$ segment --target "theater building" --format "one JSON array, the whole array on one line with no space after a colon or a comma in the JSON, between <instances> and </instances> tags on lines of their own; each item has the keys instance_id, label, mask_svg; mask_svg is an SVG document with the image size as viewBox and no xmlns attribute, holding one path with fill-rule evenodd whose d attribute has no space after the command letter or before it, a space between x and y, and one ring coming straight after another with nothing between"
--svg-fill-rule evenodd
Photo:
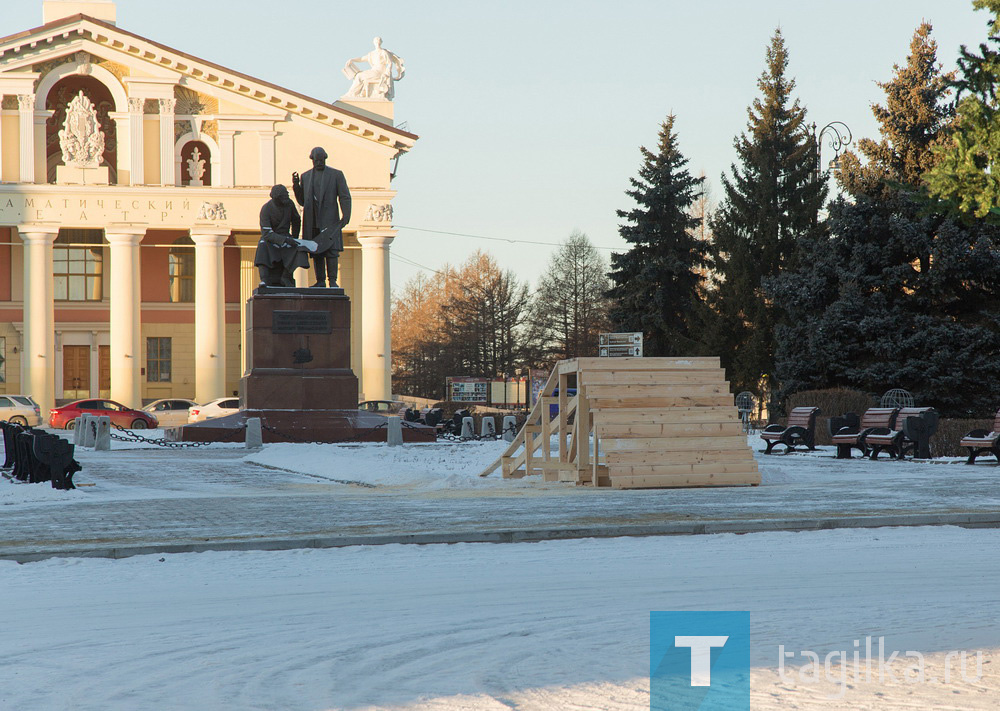
<instances>
[{"instance_id":1,"label":"theater building","mask_svg":"<svg viewBox=\"0 0 1000 711\"><path fill-rule=\"evenodd\" d=\"M117 27L114 2L45 0L42 26L0 39L0 370L0 392L32 394L45 412L59 402L86 397L109 397L132 407L161 397L188 397L201 403L237 392L243 369L243 305L259 279L251 261L259 236L259 212L275 182L291 186L291 173L310 169L309 152L315 145L326 148L331 165L344 171L353 196L352 220L345 230L339 280L352 300L352 364L365 399L390 398L389 251L393 240L391 172L395 159L412 147L417 137L394 126L391 97L356 97L329 103L298 94L162 45ZM313 274L299 269L298 284L312 284Z\"/></svg>"}]
</instances>

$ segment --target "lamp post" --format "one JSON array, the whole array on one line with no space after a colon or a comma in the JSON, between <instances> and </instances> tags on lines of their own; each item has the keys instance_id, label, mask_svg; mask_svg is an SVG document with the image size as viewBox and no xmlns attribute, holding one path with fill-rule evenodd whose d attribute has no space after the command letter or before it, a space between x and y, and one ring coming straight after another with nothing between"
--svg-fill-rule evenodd
<instances>
[{"instance_id":1,"label":"lamp post","mask_svg":"<svg viewBox=\"0 0 1000 711\"><path fill-rule=\"evenodd\" d=\"M829 145L835 152L834 158L830 162L830 169L834 171L839 170L839 157L841 153L851 143L853 138L851 130L843 121L832 121L818 131L815 122L813 126L815 154L814 180L818 182L822 174L821 159L822 142L825 137L829 138Z\"/></svg>"}]
</instances>

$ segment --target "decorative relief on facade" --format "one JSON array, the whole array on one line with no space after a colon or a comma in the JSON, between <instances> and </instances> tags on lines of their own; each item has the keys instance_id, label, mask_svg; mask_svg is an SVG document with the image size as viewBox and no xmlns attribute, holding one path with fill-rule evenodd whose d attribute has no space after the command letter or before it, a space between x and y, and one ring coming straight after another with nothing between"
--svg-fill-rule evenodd
<instances>
[{"instance_id":1,"label":"decorative relief on facade","mask_svg":"<svg viewBox=\"0 0 1000 711\"><path fill-rule=\"evenodd\" d=\"M176 98L159 98L158 102L159 114L174 114L177 102Z\"/></svg>"},{"instance_id":2,"label":"decorative relief on facade","mask_svg":"<svg viewBox=\"0 0 1000 711\"><path fill-rule=\"evenodd\" d=\"M221 202L213 203L207 202L203 202L200 208L196 219L200 220L217 221L223 221L227 219L225 205Z\"/></svg>"},{"instance_id":3,"label":"decorative relief on facade","mask_svg":"<svg viewBox=\"0 0 1000 711\"><path fill-rule=\"evenodd\" d=\"M124 65L108 60L102 59L98 57L94 57L92 61L96 60L97 65L113 74L117 78L121 80L125 77L130 75L130 69Z\"/></svg>"},{"instance_id":4,"label":"decorative relief on facade","mask_svg":"<svg viewBox=\"0 0 1000 711\"><path fill-rule=\"evenodd\" d=\"M213 120L211 121L205 121L201 126L201 133L210 137L218 143L218 125L217 121Z\"/></svg>"},{"instance_id":5,"label":"decorative relief on facade","mask_svg":"<svg viewBox=\"0 0 1000 711\"><path fill-rule=\"evenodd\" d=\"M99 166L105 149L104 135L100 128L96 108L86 95L81 91L68 105L63 129L58 132L64 165L84 168L95 168Z\"/></svg>"},{"instance_id":6,"label":"decorative relief on facade","mask_svg":"<svg viewBox=\"0 0 1000 711\"><path fill-rule=\"evenodd\" d=\"M379 36L373 39L375 49L365 55L348 60L343 69L343 75L353 82L343 98L366 98L390 101L394 96L394 82L401 80L405 73L404 63L402 58L382 48L382 41ZM362 70L356 64L363 62L368 63L370 68Z\"/></svg>"},{"instance_id":7,"label":"decorative relief on facade","mask_svg":"<svg viewBox=\"0 0 1000 711\"><path fill-rule=\"evenodd\" d=\"M391 204L386 204L380 205L370 204L365 217L365 221L374 222L391 222L393 218L393 208Z\"/></svg>"},{"instance_id":8,"label":"decorative relief on facade","mask_svg":"<svg viewBox=\"0 0 1000 711\"><path fill-rule=\"evenodd\" d=\"M3 96L2 103L2 110L18 110L18 101L16 96L13 95Z\"/></svg>"},{"instance_id":9,"label":"decorative relief on facade","mask_svg":"<svg viewBox=\"0 0 1000 711\"><path fill-rule=\"evenodd\" d=\"M140 97L129 97L128 100L129 111L133 113L143 113L145 106L145 99Z\"/></svg>"},{"instance_id":10,"label":"decorative relief on facade","mask_svg":"<svg viewBox=\"0 0 1000 711\"><path fill-rule=\"evenodd\" d=\"M197 145L193 151L191 156L187 161L187 166L190 177L189 186L203 186L202 179L206 171L206 161L201 157L201 153Z\"/></svg>"},{"instance_id":11,"label":"decorative relief on facade","mask_svg":"<svg viewBox=\"0 0 1000 711\"><path fill-rule=\"evenodd\" d=\"M158 102L154 99L144 99L144 108L143 110L144 114L158 114L159 110Z\"/></svg>"},{"instance_id":12,"label":"decorative relief on facade","mask_svg":"<svg viewBox=\"0 0 1000 711\"><path fill-rule=\"evenodd\" d=\"M70 54L32 65L32 71L36 72L41 75L40 79L54 69L64 64L75 62L77 61L77 54Z\"/></svg>"},{"instance_id":13,"label":"decorative relief on facade","mask_svg":"<svg viewBox=\"0 0 1000 711\"><path fill-rule=\"evenodd\" d=\"M35 102L35 97L30 94L21 94L17 96L18 109L24 111L29 111L33 110Z\"/></svg>"},{"instance_id":14,"label":"decorative relief on facade","mask_svg":"<svg viewBox=\"0 0 1000 711\"><path fill-rule=\"evenodd\" d=\"M218 99L195 91L186 87L176 86L174 92L177 102L176 113L182 115L194 115L213 114L218 113Z\"/></svg>"}]
</instances>

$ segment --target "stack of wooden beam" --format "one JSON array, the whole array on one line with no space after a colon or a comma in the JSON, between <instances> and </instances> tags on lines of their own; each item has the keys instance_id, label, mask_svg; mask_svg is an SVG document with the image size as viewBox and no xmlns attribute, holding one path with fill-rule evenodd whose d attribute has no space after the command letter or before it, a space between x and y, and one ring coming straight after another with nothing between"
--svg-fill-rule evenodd
<instances>
[{"instance_id":1,"label":"stack of wooden beam","mask_svg":"<svg viewBox=\"0 0 1000 711\"><path fill-rule=\"evenodd\" d=\"M520 433L504 454L481 475L486 476L498 468L507 478L539 474L546 480L622 488L647 488L758 485L760 477L718 358L578 358L558 363Z\"/></svg>"}]
</instances>

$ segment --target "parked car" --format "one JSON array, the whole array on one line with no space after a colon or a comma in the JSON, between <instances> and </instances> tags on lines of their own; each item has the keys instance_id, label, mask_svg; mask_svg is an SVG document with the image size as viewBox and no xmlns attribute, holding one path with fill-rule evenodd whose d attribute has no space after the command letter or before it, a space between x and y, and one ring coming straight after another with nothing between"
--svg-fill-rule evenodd
<instances>
[{"instance_id":1,"label":"parked car","mask_svg":"<svg viewBox=\"0 0 1000 711\"><path fill-rule=\"evenodd\" d=\"M188 410L188 423L194 423L206 420L230 415L239 412L239 399L234 397L226 397L222 398L218 398L204 405L195 405Z\"/></svg>"},{"instance_id":2,"label":"parked car","mask_svg":"<svg viewBox=\"0 0 1000 711\"><path fill-rule=\"evenodd\" d=\"M70 430L75 428L77 419L84 414L88 414L100 416L105 415L110 416L111 424L130 429L140 429L155 428L159 425L156 417L144 411L132 409L112 400L79 400L50 410L49 426L57 429L62 428Z\"/></svg>"},{"instance_id":3,"label":"parked car","mask_svg":"<svg viewBox=\"0 0 1000 711\"><path fill-rule=\"evenodd\" d=\"M186 399L159 399L142 408L144 412L151 413L158 421L160 427L172 427L181 426L188 423L189 413L190 408L199 406L196 402Z\"/></svg>"},{"instance_id":4,"label":"parked car","mask_svg":"<svg viewBox=\"0 0 1000 711\"><path fill-rule=\"evenodd\" d=\"M22 395L1 395L0 400L0 419L18 424L30 426L37 426L41 425L40 409L30 396Z\"/></svg>"},{"instance_id":5,"label":"parked car","mask_svg":"<svg viewBox=\"0 0 1000 711\"><path fill-rule=\"evenodd\" d=\"M359 403L358 408L360 410L386 415L390 415L401 414L407 407L407 403L396 401L392 401L373 400Z\"/></svg>"}]
</instances>

